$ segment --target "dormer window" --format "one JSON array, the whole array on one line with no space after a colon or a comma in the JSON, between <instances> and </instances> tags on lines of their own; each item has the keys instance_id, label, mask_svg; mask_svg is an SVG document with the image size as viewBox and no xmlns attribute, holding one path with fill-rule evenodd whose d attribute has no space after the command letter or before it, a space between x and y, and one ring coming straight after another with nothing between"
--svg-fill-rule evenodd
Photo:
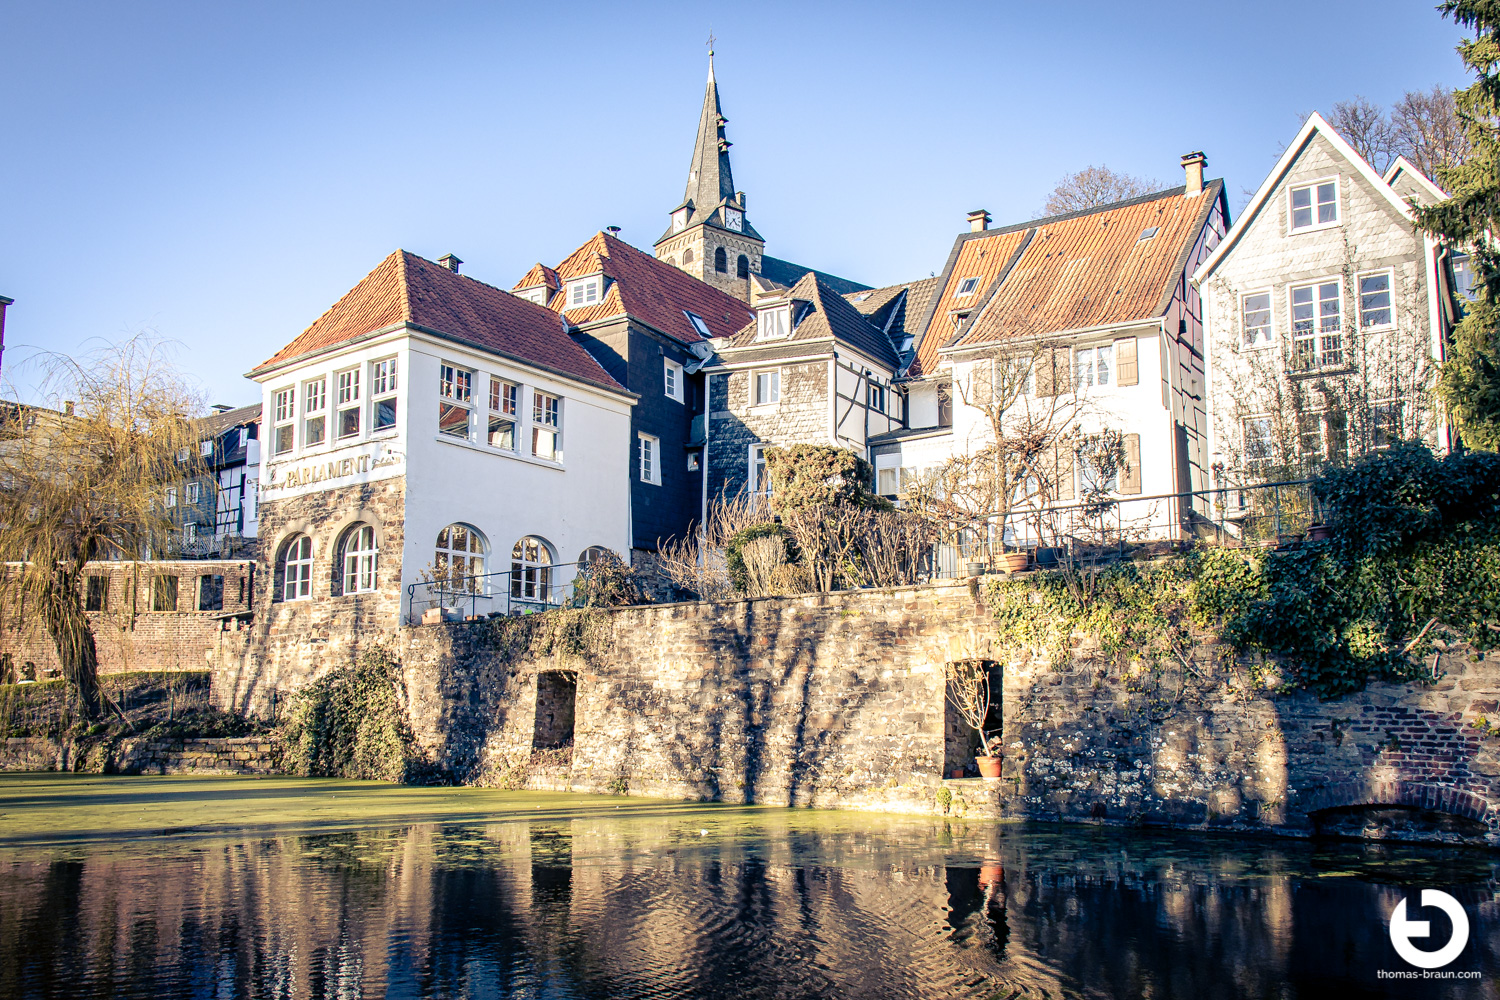
<instances>
[{"instance_id":1,"label":"dormer window","mask_svg":"<svg viewBox=\"0 0 1500 1000\"><path fill-rule=\"evenodd\" d=\"M960 297L967 296L974 293L981 278L977 277L967 277L962 280L956 293L956 297Z\"/></svg>"},{"instance_id":2,"label":"dormer window","mask_svg":"<svg viewBox=\"0 0 1500 1000\"><path fill-rule=\"evenodd\" d=\"M709 340L713 335L703 318L692 312L684 310L684 314L690 322L694 330L702 337Z\"/></svg>"},{"instance_id":3,"label":"dormer window","mask_svg":"<svg viewBox=\"0 0 1500 1000\"><path fill-rule=\"evenodd\" d=\"M546 305L547 299L547 290L546 286L538 286L531 288L523 289L516 292L517 296L542 305Z\"/></svg>"},{"instance_id":4,"label":"dormer window","mask_svg":"<svg viewBox=\"0 0 1500 1000\"><path fill-rule=\"evenodd\" d=\"M599 300L601 279L599 275L568 282L568 305L570 309L594 304Z\"/></svg>"},{"instance_id":5,"label":"dormer window","mask_svg":"<svg viewBox=\"0 0 1500 1000\"><path fill-rule=\"evenodd\" d=\"M757 311L757 340L768 340L781 339L789 336L791 332L790 313L790 305L781 305Z\"/></svg>"}]
</instances>

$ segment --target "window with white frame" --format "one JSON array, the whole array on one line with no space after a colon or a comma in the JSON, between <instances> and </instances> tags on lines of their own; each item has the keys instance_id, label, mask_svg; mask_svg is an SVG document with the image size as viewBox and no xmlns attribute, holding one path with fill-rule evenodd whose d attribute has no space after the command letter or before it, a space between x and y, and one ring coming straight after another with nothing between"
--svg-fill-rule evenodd
<instances>
[{"instance_id":1,"label":"window with white frame","mask_svg":"<svg viewBox=\"0 0 1500 1000\"><path fill-rule=\"evenodd\" d=\"M295 439L295 389L290 387L275 392L273 411L275 428L273 436L273 452L277 455L287 454L293 450Z\"/></svg>"},{"instance_id":2,"label":"window with white frame","mask_svg":"<svg viewBox=\"0 0 1500 1000\"><path fill-rule=\"evenodd\" d=\"M1473 262L1469 254L1461 252L1454 252L1449 259L1453 277L1454 292L1467 302L1473 302L1476 297L1475 287L1476 279Z\"/></svg>"},{"instance_id":3,"label":"window with white frame","mask_svg":"<svg viewBox=\"0 0 1500 1000\"><path fill-rule=\"evenodd\" d=\"M1080 481L1084 490L1098 492L1114 492L1118 487L1118 464L1112 461L1101 467L1096 460L1100 458L1093 449L1085 448L1079 451L1078 457Z\"/></svg>"},{"instance_id":4,"label":"window with white frame","mask_svg":"<svg viewBox=\"0 0 1500 1000\"><path fill-rule=\"evenodd\" d=\"M438 532L435 548L434 577L442 588L447 590L479 593L484 591L482 577L485 572L486 541L483 535L470 525L455 522Z\"/></svg>"},{"instance_id":5,"label":"window with white frame","mask_svg":"<svg viewBox=\"0 0 1500 1000\"><path fill-rule=\"evenodd\" d=\"M178 488L175 486L165 488L164 501L165 508L176 508L178 500Z\"/></svg>"},{"instance_id":6,"label":"window with white frame","mask_svg":"<svg viewBox=\"0 0 1500 1000\"><path fill-rule=\"evenodd\" d=\"M1334 279L1291 288L1291 303L1293 343L1293 368L1335 366L1343 363L1340 280Z\"/></svg>"},{"instance_id":7,"label":"window with white frame","mask_svg":"<svg viewBox=\"0 0 1500 1000\"><path fill-rule=\"evenodd\" d=\"M343 594L373 592L376 588L378 554L374 527L368 524L358 524L346 533L343 549Z\"/></svg>"},{"instance_id":8,"label":"window with white frame","mask_svg":"<svg viewBox=\"0 0 1500 1000\"><path fill-rule=\"evenodd\" d=\"M659 485L661 481L660 458L660 442L658 437L639 432L638 436L639 448L639 477L642 482Z\"/></svg>"},{"instance_id":9,"label":"window with white frame","mask_svg":"<svg viewBox=\"0 0 1500 1000\"><path fill-rule=\"evenodd\" d=\"M1358 275L1358 280L1360 315L1360 328L1364 330L1388 327L1393 324L1393 272L1388 270Z\"/></svg>"},{"instance_id":10,"label":"window with white frame","mask_svg":"<svg viewBox=\"0 0 1500 1000\"><path fill-rule=\"evenodd\" d=\"M768 446L761 444L750 445L749 452L749 482L752 495L762 497L769 497L772 491L765 455Z\"/></svg>"},{"instance_id":11,"label":"window with white frame","mask_svg":"<svg viewBox=\"0 0 1500 1000\"><path fill-rule=\"evenodd\" d=\"M869 408L883 414L886 410L887 398L887 387L876 381L871 377L867 376L867 403Z\"/></svg>"},{"instance_id":12,"label":"window with white frame","mask_svg":"<svg viewBox=\"0 0 1500 1000\"><path fill-rule=\"evenodd\" d=\"M491 446L507 451L514 451L516 447L516 429L520 388L517 384L491 376L489 383L489 411L487 433L487 441Z\"/></svg>"},{"instance_id":13,"label":"window with white frame","mask_svg":"<svg viewBox=\"0 0 1500 1000\"><path fill-rule=\"evenodd\" d=\"M372 430L377 431L395 428L397 416L397 358L392 357L373 362L371 369L370 390L372 410Z\"/></svg>"},{"instance_id":14,"label":"window with white frame","mask_svg":"<svg viewBox=\"0 0 1500 1000\"><path fill-rule=\"evenodd\" d=\"M1271 292L1265 291L1246 294L1241 298L1242 316L1242 343L1244 347L1251 348L1268 346L1272 341Z\"/></svg>"},{"instance_id":15,"label":"window with white frame","mask_svg":"<svg viewBox=\"0 0 1500 1000\"><path fill-rule=\"evenodd\" d=\"M513 546L510 577L512 598L527 601L547 602L550 595L550 570L552 562L551 552L545 542L533 536L525 536Z\"/></svg>"},{"instance_id":16,"label":"window with white frame","mask_svg":"<svg viewBox=\"0 0 1500 1000\"><path fill-rule=\"evenodd\" d=\"M1077 349L1075 353L1074 382L1075 388L1110 385L1114 363L1112 343L1098 346Z\"/></svg>"},{"instance_id":17,"label":"window with white frame","mask_svg":"<svg viewBox=\"0 0 1500 1000\"><path fill-rule=\"evenodd\" d=\"M307 448L322 444L327 438L327 379L321 377L305 382L303 386L303 447Z\"/></svg>"},{"instance_id":18,"label":"window with white frame","mask_svg":"<svg viewBox=\"0 0 1500 1000\"><path fill-rule=\"evenodd\" d=\"M362 428L360 394L360 368L354 368L335 374L338 438L344 439L360 435Z\"/></svg>"},{"instance_id":19,"label":"window with white frame","mask_svg":"<svg viewBox=\"0 0 1500 1000\"><path fill-rule=\"evenodd\" d=\"M597 275L589 278L576 280L569 283L568 290L568 308L574 308L593 304L598 301L600 294L600 279Z\"/></svg>"},{"instance_id":20,"label":"window with white frame","mask_svg":"<svg viewBox=\"0 0 1500 1000\"><path fill-rule=\"evenodd\" d=\"M1348 455L1347 415L1341 409L1319 412L1302 412L1297 415L1299 457L1305 462L1318 463L1343 461Z\"/></svg>"},{"instance_id":21,"label":"window with white frame","mask_svg":"<svg viewBox=\"0 0 1500 1000\"><path fill-rule=\"evenodd\" d=\"M1336 180L1330 179L1309 185L1290 188L1290 198L1291 228L1292 232L1333 224L1338 221L1337 186Z\"/></svg>"},{"instance_id":22,"label":"window with white frame","mask_svg":"<svg viewBox=\"0 0 1500 1000\"><path fill-rule=\"evenodd\" d=\"M198 482L188 482L185 488L185 498L187 503L196 505L200 502L201 494L201 484Z\"/></svg>"},{"instance_id":23,"label":"window with white frame","mask_svg":"<svg viewBox=\"0 0 1500 1000\"><path fill-rule=\"evenodd\" d=\"M1266 416L1246 418L1243 423L1244 463L1247 470L1256 473L1262 473L1272 464L1273 456L1272 418Z\"/></svg>"},{"instance_id":24,"label":"window with white frame","mask_svg":"<svg viewBox=\"0 0 1500 1000\"><path fill-rule=\"evenodd\" d=\"M909 467L882 467L877 472L877 494L888 497L897 497L906 487L915 474L915 468Z\"/></svg>"},{"instance_id":25,"label":"window with white frame","mask_svg":"<svg viewBox=\"0 0 1500 1000\"><path fill-rule=\"evenodd\" d=\"M664 391L666 396L678 402L682 402L684 398L683 383L683 370L681 365L669 359L664 359Z\"/></svg>"},{"instance_id":26,"label":"window with white frame","mask_svg":"<svg viewBox=\"0 0 1500 1000\"><path fill-rule=\"evenodd\" d=\"M535 457L561 462L560 417L560 397L536 391L533 394L532 423L532 453Z\"/></svg>"},{"instance_id":27,"label":"window with white frame","mask_svg":"<svg viewBox=\"0 0 1500 1000\"><path fill-rule=\"evenodd\" d=\"M976 277L966 277L962 279L956 292L954 297L964 297L973 294L977 289L980 278Z\"/></svg>"},{"instance_id":28,"label":"window with white frame","mask_svg":"<svg viewBox=\"0 0 1500 1000\"><path fill-rule=\"evenodd\" d=\"M310 599L313 562L312 547L312 539L306 534L295 536L287 543L283 551L282 566L282 577L283 581L282 598L286 601Z\"/></svg>"},{"instance_id":29,"label":"window with white frame","mask_svg":"<svg viewBox=\"0 0 1500 1000\"><path fill-rule=\"evenodd\" d=\"M190 544L196 541L198 526L196 522L188 522L183 525L183 541Z\"/></svg>"},{"instance_id":30,"label":"window with white frame","mask_svg":"<svg viewBox=\"0 0 1500 1000\"><path fill-rule=\"evenodd\" d=\"M752 390L752 404L759 406L772 405L779 402L780 379L780 369L775 369L751 372Z\"/></svg>"},{"instance_id":31,"label":"window with white frame","mask_svg":"<svg viewBox=\"0 0 1500 1000\"><path fill-rule=\"evenodd\" d=\"M453 365L440 364L438 428L441 434L467 440L469 434L470 410L472 406L472 392L473 372Z\"/></svg>"},{"instance_id":32,"label":"window with white frame","mask_svg":"<svg viewBox=\"0 0 1500 1000\"><path fill-rule=\"evenodd\" d=\"M759 310L757 314L757 340L768 340L781 339L789 336L791 332L790 313L790 305L782 305Z\"/></svg>"}]
</instances>

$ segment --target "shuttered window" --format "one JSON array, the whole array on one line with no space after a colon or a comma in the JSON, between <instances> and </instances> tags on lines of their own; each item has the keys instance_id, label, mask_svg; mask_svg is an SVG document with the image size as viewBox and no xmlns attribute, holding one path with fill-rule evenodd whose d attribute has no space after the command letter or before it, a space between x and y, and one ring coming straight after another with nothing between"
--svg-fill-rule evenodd
<instances>
[{"instance_id":1,"label":"shuttered window","mask_svg":"<svg viewBox=\"0 0 1500 1000\"><path fill-rule=\"evenodd\" d=\"M1068 442L1061 442L1053 445L1053 458L1054 476L1053 493L1057 502L1071 502L1075 497L1074 476L1074 468L1075 456L1072 448Z\"/></svg>"},{"instance_id":2,"label":"shuttered window","mask_svg":"<svg viewBox=\"0 0 1500 1000\"><path fill-rule=\"evenodd\" d=\"M1041 397L1055 396L1067 391L1070 387L1070 351L1043 351L1036 360L1036 396Z\"/></svg>"},{"instance_id":3,"label":"shuttered window","mask_svg":"<svg viewBox=\"0 0 1500 1000\"><path fill-rule=\"evenodd\" d=\"M1141 457L1140 452L1140 435L1132 433L1123 435L1124 468L1120 477L1119 492L1124 495L1139 495L1142 491Z\"/></svg>"},{"instance_id":4,"label":"shuttered window","mask_svg":"<svg viewBox=\"0 0 1500 1000\"><path fill-rule=\"evenodd\" d=\"M1132 386L1138 384L1139 378L1138 365L1137 342L1135 336L1116 340L1114 344L1114 350L1116 369L1116 385L1121 386Z\"/></svg>"}]
</instances>

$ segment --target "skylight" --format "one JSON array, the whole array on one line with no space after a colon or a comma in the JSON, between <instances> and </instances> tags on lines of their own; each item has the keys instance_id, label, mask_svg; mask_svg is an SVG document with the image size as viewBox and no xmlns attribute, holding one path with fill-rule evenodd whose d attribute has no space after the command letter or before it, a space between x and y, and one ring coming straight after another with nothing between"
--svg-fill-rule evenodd
<instances>
[{"instance_id":1,"label":"skylight","mask_svg":"<svg viewBox=\"0 0 1500 1000\"><path fill-rule=\"evenodd\" d=\"M855 302L862 302L868 299L873 293L872 291L865 291L853 296L852 301Z\"/></svg>"},{"instance_id":2,"label":"skylight","mask_svg":"<svg viewBox=\"0 0 1500 1000\"><path fill-rule=\"evenodd\" d=\"M977 277L968 277L963 279L956 293L957 296L963 296L971 294L974 292L980 279Z\"/></svg>"},{"instance_id":3,"label":"skylight","mask_svg":"<svg viewBox=\"0 0 1500 1000\"><path fill-rule=\"evenodd\" d=\"M703 319L695 313L688 311L684 311L684 314L688 319L698 334L705 338L712 338L713 335Z\"/></svg>"},{"instance_id":4,"label":"skylight","mask_svg":"<svg viewBox=\"0 0 1500 1000\"><path fill-rule=\"evenodd\" d=\"M1153 238L1159 231L1159 227L1154 226L1143 229L1138 239L1138 242Z\"/></svg>"}]
</instances>

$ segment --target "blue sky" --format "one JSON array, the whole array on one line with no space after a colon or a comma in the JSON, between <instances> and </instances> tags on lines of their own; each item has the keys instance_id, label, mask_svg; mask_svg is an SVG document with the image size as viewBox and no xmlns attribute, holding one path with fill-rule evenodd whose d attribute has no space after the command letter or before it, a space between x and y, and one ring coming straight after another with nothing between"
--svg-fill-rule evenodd
<instances>
[{"instance_id":1,"label":"blue sky","mask_svg":"<svg viewBox=\"0 0 1500 1000\"><path fill-rule=\"evenodd\" d=\"M813 4L708 5L401 3L38 3L0 2L0 294L16 299L7 320L4 374L23 398L34 398L26 347L78 352L91 340L150 330L181 345L178 362L200 380L210 402L246 403L258 395L242 374L276 351L398 246L433 259L451 250L472 276L508 288L534 261L555 262L607 224L647 250L682 194L706 69L705 39L712 28L736 178L769 253L878 286L938 271L968 209L987 207L999 224L1031 218L1059 177L1092 163L1180 184L1179 154L1204 149L1212 177L1225 176L1236 212L1299 125L1299 114L1360 94L1386 105L1409 89L1464 86L1456 29L1423 3Z\"/></svg>"}]
</instances>

